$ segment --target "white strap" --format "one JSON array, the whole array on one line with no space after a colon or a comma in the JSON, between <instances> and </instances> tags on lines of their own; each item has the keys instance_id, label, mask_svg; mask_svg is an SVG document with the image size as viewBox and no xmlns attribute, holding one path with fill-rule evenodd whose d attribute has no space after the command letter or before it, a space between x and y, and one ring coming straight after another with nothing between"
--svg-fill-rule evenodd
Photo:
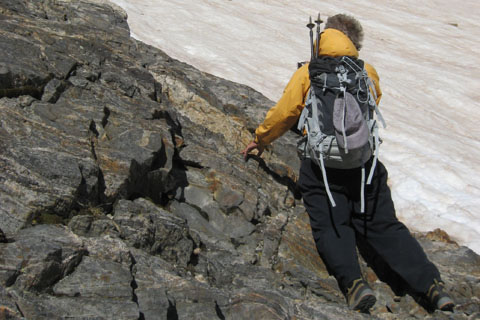
<instances>
[{"instance_id":1,"label":"white strap","mask_svg":"<svg viewBox=\"0 0 480 320\"><path fill-rule=\"evenodd\" d=\"M370 90L369 92L370 100L370 104L374 107L375 113L377 117L380 121L382 124L383 128L386 128L386 123L380 111L376 102L377 97L377 93L374 85L370 78L367 77L368 81L367 79L368 86L372 89L373 93L373 95L372 97Z\"/></svg>"},{"instance_id":2,"label":"white strap","mask_svg":"<svg viewBox=\"0 0 480 320\"><path fill-rule=\"evenodd\" d=\"M345 153L347 154L348 152L347 138L346 134L345 125L345 121L347 105L346 88L342 86L341 90L343 93L343 97L344 101L342 113L342 134L343 136Z\"/></svg>"},{"instance_id":3,"label":"white strap","mask_svg":"<svg viewBox=\"0 0 480 320\"><path fill-rule=\"evenodd\" d=\"M336 204L331 193L328 182L322 154L320 157L318 157L320 159L320 163L318 163L318 159L314 158L317 163L321 169L323 180L328 197L332 206L332 207L336 207Z\"/></svg>"},{"instance_id":4,"label":"white strap","mask_svg":"<svg viewBox=\"0 0 480 320\"><path fill-rule=\"evenodd\" d=\"M373 129L374 131L374 137L375 141L374 144L375 148L373 161L371 167L367 181L367 185L371 184L372 178L373 178L373 174L375 169L378 157L380 142L379 143L378 127L375 125Z\"/></svg>"},{"instance_id":5,"label":"white strap","mask_svg":"<svg viewBox=\"0 0 480 320\"><path fill-rule=\"evenodd\" d=\"M305 126L305 122L308 115L308 109L305 107L304 107L301 114L299 119L298 122L297 128L301 133L304 128ZM306 104L306 106L309 102L309 99L307 99Z\"/></svg>"}]
</instances>

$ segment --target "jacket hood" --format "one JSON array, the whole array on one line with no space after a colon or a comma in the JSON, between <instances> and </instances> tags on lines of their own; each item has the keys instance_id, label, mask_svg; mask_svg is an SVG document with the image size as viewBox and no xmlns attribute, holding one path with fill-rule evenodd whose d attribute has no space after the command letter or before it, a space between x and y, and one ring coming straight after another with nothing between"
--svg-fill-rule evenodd
<instances>
[{"instance_id":1,"label":"jacket hood","mask_svg":"<svg viewBox=\"0 0 480 320\"><path fill-rule=\"evenodd\" d=\"M359 53L352 41L342 32L338 30L329 28L323 31L321 35L320 44L320 48L319 55L326 55L334 57L343 56L352 56L358 58Z\"/></svg>"}]
</instances>

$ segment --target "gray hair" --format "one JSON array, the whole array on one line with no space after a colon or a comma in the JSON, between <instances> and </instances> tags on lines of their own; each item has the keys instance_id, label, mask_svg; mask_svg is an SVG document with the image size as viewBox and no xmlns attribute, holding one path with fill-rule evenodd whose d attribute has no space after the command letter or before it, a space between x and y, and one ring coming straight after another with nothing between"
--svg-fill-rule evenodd
<instances>
[{"instance_id":1,"label":"gray hair","mask_svg":"<svg viewBox=\"0 0 480 320\"><path fill-rule=\"evenodd\" d=\"M345 14L338 14L328 18L324 29L330 28L338 30L342 32L349 37L355 46L358 51L362 48L362 43L364 35L363 29L359 21L352 16Z\"/></svg>"}]
</instances>

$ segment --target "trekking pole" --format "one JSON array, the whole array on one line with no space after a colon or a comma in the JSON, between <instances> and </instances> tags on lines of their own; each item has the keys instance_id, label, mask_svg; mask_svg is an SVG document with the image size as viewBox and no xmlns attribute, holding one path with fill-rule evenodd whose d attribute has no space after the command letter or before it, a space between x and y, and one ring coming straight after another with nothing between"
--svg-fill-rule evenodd
<instances>
[{"instance_id":1,"label":"trekking pole","mask_svg":"<svg viewBox=\"0 0 480 320\"><path fill-rule=\"evenodd\" d=\"M320 39L320 35L321 23L323 23L323 22L320 17L320 13L318 13L318 17L316 21L315 21L317 25L317 29L316 30L317 34L316 39L316 56L318 59L319 53Z\"/></svg>"},{"instance_id":2,"label":"trekking pole","mask_svg":"<svg viewBox=\"0 0 480 320\"><path fill-rule=\"evenodd\" d=\"M312 23L312 19L310 15L309 23L306 25L310 30L310 35L311 53L311 60L313 59L314 55L314 50L313 37L313 33L314 23Z\"/></svg>"}]
</instances>

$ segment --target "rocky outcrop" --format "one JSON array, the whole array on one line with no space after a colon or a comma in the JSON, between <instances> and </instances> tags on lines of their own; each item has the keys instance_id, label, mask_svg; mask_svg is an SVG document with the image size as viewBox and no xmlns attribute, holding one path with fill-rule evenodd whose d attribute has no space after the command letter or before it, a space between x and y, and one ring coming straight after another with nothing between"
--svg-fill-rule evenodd
<instances>
[{"instance_id":1,"label":"rocky outcrop","mask_svg":"<svg viewBox=\"0 0 480 320\"><path fill-rule=\"evenodd\" d=\"M126 14L119 8L101 0L48 0L44 1L4 0L0 5L0 191L0 318L15 319L218 319L359 319L368 317L348 310L334 280L330 277L315 251L307 217L295 187L298 161L294 153L295 135L291 133L282 138L260 158L252 156L246 163L239 153L252 137L252 132L273 103L251 88L206 74L167 56L161 51L130 38ZM480 257L467 248L459 247L438 231L418 238L429 256L439 267L458 305L454 313L432 312L427 305L404 289L398 279L381 268L376 273L363 261L362 266L379 299L371 315L385 320L419 317L442 319L472 319L480 316Z\"/></svg>"}]
</instances>

